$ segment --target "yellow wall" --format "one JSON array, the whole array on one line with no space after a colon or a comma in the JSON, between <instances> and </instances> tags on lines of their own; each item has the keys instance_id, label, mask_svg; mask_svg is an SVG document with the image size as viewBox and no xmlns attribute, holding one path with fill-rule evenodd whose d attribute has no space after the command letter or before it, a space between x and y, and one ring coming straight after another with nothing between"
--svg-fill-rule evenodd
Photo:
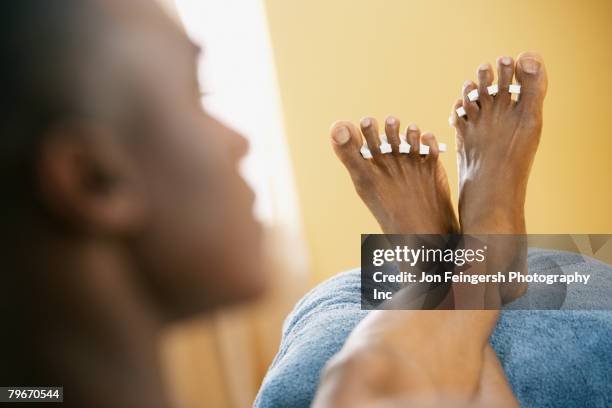
<instances>
[{"instance_id":1,"label":"yellow wall","mask_svg":"<svg viewBox=\"0 0 612 408\"><path fill-rule=\"evenodd\" d=\"M267 0L268 14L281 90L286 126L315 279L319 280L359 264L360 233L379 232L377 224L355 194L347 174L335 157L329 144L328 127L336 119L358 120L365 115L373 115L381 121L388 114L396 114L405 124L414 120L425 130L432 130L440 140L454 146L452 132L447 123L451 104L460 94L460 88L465 79L475 79L476 67L483 62L494 62L497 56L504 54L515 56L523 50L537 50L544 56L550 77L543 136L530 181L527 206L528 230L535 233L612 233L612 163L612 9L612 1L478 0L474 1L388 0ZM456 197L456 170L452 153L442 156Z\"/></svg>"}]
</instances>

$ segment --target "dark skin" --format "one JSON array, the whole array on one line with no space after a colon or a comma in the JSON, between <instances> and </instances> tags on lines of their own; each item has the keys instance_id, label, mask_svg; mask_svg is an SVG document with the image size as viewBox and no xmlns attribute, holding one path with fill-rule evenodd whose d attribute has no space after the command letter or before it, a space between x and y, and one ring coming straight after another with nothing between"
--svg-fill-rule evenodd
<instances>
[{"instance_id":1,"label":"dark skin","mask_svg":"<svg viewBox=\"0 0 612 408\"><path fill-rule=\"evenodd\" d=\"M499 315L498 310L477 310L491 304L489 294L482 289L472 290L463 285L453 285L455 306L460 310L379 310L368 315L352 332L341 351L328 363L314 403L314 407L511 407L518 406L496 355L488 341ZM547 75L542 58L537 53L527 52L518 56L516 63L509 57L498 58L498 79L500 92L494 98L485 90L493 81L492 65L484 64L478 68L479 85L467 80L463 88L464 99L456 101L451 114L452 124L456 127L460 178L459 218L464 236L492 234L487 240L496 250L488 255L491 270L525 270L526 243L521 237L526 231L524 208L527 182L542 130L542 109L547 87ZM391 232L449 232L439 217L431 217L421 224L410 222L407 229L402 221L414 217L409 210L426 208L414 185L426 192L442 189L444 194L429 194L429 204L436 203L436 197L447 197L448 186L426 173L433 166L424 164L437 159L437 154L424 160L391 155L383 156L374 148L372 162L361 159L358 152L362 142L356 128L351 123L337 122L332 129L332 144L337 155L347 168L360 195L370 208L384 230ZM503 301L510 301L522 295L527 288L523 285L513 285L493 290L495 309ZM514 77L521 86L521 97L515 103L507 90ZM369 146L376 146L377 131L370 132L362 125L362 132ZM392 145L398 146L397 130L387 126L386 131ZM468 92L479 88L479 103L468 100ZM467 118L458 117L456 110L460 105L467 111ZM379 193L380 188L390 188L395 194ZM478 267L472 271L484 275L487 269ZM437 230L431 228L431 220L438 220ZM410 186L393 187L399 181ZM397 173L394 169L399 165L404 172ZM427 145L435 142L430 135ZM412 144L417 146L418 139L414 137ZM419 203L407 208L406 203Z\"/></svg>"},{"instance_id":2,"label":"dark skin","mask_svg":"<svg viewBox=\"0 0 612 408\"><path fill-rule=\"evenodd\" d=\"M34 176L19 204L10 209L19 232L6 252L12 257L21 286L15 286L20 304L12 306L21 319L14 329L22 342L21 353L15 353L3 368L8 374L27 367L30 384L62 384L66 392L66 407L167 407L171 405L163 382L158 346L161 331L173 322L252 298L261 293L266 283L261 260L261 229L251 214L254 196L238 172L238 165L247 150L247 140L202 111L196 75L197 50L184 34L152 1L97 0L97 5L110 23L100 34L110 41L101 58L83 66L70 85L88 101L101 102L101 110L85 116L65 114L54 118L41 131L29 170ZM422 371L406 371L401 359L386 360L388 350L402 354L412 333L420 326L424 337L432 330L447 330L435 325L436 319L406 323L400 319L384 319L377 313L352 335L348 348L364 337L386 347L349 355L358 361L325 377L320 388L329 401L343 401L347 390L359 383L363 404L380 399L378 384L361 384L362 357L372 356L382 369L380 382L388 375L398 376L399 390L413 389L425 399L439 391L472 392L483 371L476 367L473 378L465 384L453 384L454 376L444 376L451 384L422 382ZM482 343L474 342L475 364L480 364ZM101 73L94 69L111 60L112 69ZM434 367L427 358L418 362L425 369ZM382 396L396 396L398 389L386 389ZM101 96L107 91L113 94L108 100ZM422 356L436 357L435 350ZM455 363L439 357L440 362Z\"/></svg>"},{"instance_id":3,"label":"dark skin","mask_svg":"<svg viewBox=\"0 0 612 408\"><path fill-rule=\"evenodd\" d=\"M44 128L32 166L35 204L20 210L21 237L14 252L20 275L29 283L23 338L28 339L26 351L33 364L29 376L42 384L61 384L66 388L66 406L133 407L169 407L158 355L159 332L171 322L258 296L267 283L261 265L261 228L253 216L254 195L238 172L238 164L248 149L247 140L202 111L196 73L198 50L155 3L144 1L106 1L97 4L113 23L103 35L117 35L123 40L117 49L108 49L106 57L120 66L117 81L130 81L129 97L140 102L121 124L105 117L58 117ZM93 87L110 85L93 81ZM23 365L17 357L14 370Z\"/></svg>"}]
</instances>

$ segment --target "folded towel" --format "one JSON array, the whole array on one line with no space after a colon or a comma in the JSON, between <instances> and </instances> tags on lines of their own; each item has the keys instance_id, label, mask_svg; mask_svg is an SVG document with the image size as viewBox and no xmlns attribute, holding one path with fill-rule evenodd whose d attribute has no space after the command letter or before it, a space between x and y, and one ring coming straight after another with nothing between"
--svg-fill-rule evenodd
<instances>
[{"instance_id":1,"label":"folded towel","mask_svg":"<svg viewBox=\"0 0 612 408\"><path fill-rule=\"evenodd\" d=\"M570 310L579 305L587 304L598 297L612 298L612 268L600 262L565 252L531 249L528 254L529 273L544 273L552 268L589 273L594 281L588 285L571 285L564 290L560 302L558 292L550 293L540 286L530 286L526 295L503 310L491 338L491 343L500 359L515 394L523 407L612 407L612 311ZM297 408L310 406L317 388L321 369L332 356L339 351L350 332L369 312L360 310L360 270L356 269L335 276L313 289L302 298L285 321L280 349L269 369L254 404L258 408L285 407ZM558 310L510 310L525 308L527 304L541 309L562 309Z\"/></svg>"}]
</instances>

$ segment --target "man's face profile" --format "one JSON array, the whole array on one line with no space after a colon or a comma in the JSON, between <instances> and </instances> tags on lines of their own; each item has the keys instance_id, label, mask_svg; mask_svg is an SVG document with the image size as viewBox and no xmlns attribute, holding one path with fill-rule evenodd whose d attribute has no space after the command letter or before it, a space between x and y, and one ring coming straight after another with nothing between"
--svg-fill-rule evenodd
<instances>
[{"instance_id":1,"label":"man's face profile","mask_svg":"<svg viewBox=\"0 0 612 408\"><path fill-rule=\"evenodd\" d=\"M32 157L34 195L39 200L41 213L53 220L44 227L62 230L67 226L86 240L112 241L128 258L133 267L128 282L138 283L146 296L167 317L188 315L260 293L264 283L261 272L261 231L251 212L255 196L238 173L238 164L248 149L246 140L211 117L202 109L196 71L198 50L153 1L87 1L80 4L67 0L52 6L53 18L41 16L46 10L35 12L32 23L51 20L23 42L31 46L23 64L33 61L43 62L34 76L43 89L32 89L42 96L25 105L24 111L45 111L35 135L38 153ZM56 31L68 41L52 41ZM46 50L40 42L43 36L50 38ZM61 99L66 108L55 109Z\"/></svg>"}]
</instances>

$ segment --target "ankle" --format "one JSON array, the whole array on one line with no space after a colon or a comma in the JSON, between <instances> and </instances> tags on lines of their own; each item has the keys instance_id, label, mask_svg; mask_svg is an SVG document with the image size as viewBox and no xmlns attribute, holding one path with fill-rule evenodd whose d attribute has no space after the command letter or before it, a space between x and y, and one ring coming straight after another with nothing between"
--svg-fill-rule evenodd
<instances>
[{"instance_id":1,"label":"ankle","mask_svg":"<svg viewBox=\"0 0 612 408\"><path fill-rule=\"evenodd\" d=\"M460 208L460 221L461 229L464 234L526 234L526 228L524 210L524 200L520 203L514 204L509 202L499 203L484 203L480 205L467 208Z\"/></svg>"}]
</instances>

